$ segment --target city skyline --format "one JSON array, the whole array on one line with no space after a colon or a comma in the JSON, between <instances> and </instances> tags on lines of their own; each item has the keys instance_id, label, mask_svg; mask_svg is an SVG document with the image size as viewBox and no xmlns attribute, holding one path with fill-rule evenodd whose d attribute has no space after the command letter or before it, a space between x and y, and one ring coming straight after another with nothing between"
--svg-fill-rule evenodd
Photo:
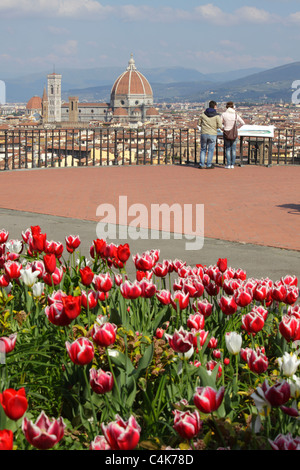
<instances>
[{"instance_id":1,"label":"city skyline","mask_svg":"<svg viewBox=\"0 0 300 470\"><path fill-rule=\"evenodd\" d=\"M124 66L133 52L138 68L175 67L193 68L203 73L223 72L257 67L266 69L298 61L299 57L297 45L299 41L300 10L299 1L267 0L241 2L237 0L205 2L190 0L187 5L177 0L158 1L154 0L115 0L110 2L94 0L54 0L50 3L43 0L0 0L0 39L3 46L0 55L0 79L19 77L31 73L69 68L73 69L103 67Z\"/></svg>"}]
</instances>

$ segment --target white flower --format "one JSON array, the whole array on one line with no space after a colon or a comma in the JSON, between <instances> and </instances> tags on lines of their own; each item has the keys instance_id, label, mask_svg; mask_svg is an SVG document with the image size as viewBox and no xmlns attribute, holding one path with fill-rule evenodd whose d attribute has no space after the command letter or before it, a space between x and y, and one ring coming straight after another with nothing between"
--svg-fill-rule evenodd
<instances>
[{"instance_id":1,"label":"white flower","mask_svg":"<svg viewBox=\"0 0 300 470\"><path fill-rule=\"evenodd\" d=\"M36 280L39 275L39 271L37 269L36 271L32 271L32 268L30 267L31 268L21 269L20 273L20 277L26 286L32 287L36 281Z\"/></svg>"},{"instance_id":2,"label":"white flower","mask_svg":"<svg viewBox=\"0 0 300 470\"><path fill-rule=\"evenodd\" d=\"M225 334L225 340L227 348L230 354L237 355L238 355L241 349L242 343L242 336L239 334L235 332L229 332Z\"/></svg>"},{"instance_id":3,"label":"white flower","mask_svg":"<svg viewBox=\"0 0 300 470\"><path fill-rule=\"evenodd\" d=\"M9 240L5 245L7 249L10 253L20 254L22 250L23 246L23 245L22 241L16 240Z\"/></svg>"},{"instance_id":4,"label":"white flower","mask_svg":"<svg viewBox=\"0 0 300 470\"><path fill-rule=\"evenodd\" d=\"M277 359L280 369L284 376L291 377L296 373L299 363L300 365L300 361L297 356L297 355L292 353L290 354L286 352L285 352L283 356Z\"/></svg>"},{"instance_id":5,"label":"white flower","mask_svg":"<svg viewBox=\"0 0 300 470\"><path fill-rule=\"evenodd\" d=\"M35 297L39 297L43 294L44 290L44 283L40 282L38 282L33 285L32 284L32 288L33 296Z\"/></svg>"},{"instance_id":6,"label":"white flower","mask_svg":"<svg viewBox=\"0 0 300 470\"><path fill-rule=\"evenodd\" d=\"M271 404L266 400L264 392L261 387L258 387L255 392L251 394L251 397L254 401L259 414L263 416L268 415L271 409Z\"/></svg>"},{"instance_id":7,"label":"white flower","mask_svg":"<svg viewBox=\"0 0 300 470\"><path fill-rule=\"evenodd\" d=\"M290 391L291 397L295 398L299 398L300 396L300 378L295 375L292 375L294 376L288 378L287 381L289 383L290 387Z\"/></svg>"}]
</instances>

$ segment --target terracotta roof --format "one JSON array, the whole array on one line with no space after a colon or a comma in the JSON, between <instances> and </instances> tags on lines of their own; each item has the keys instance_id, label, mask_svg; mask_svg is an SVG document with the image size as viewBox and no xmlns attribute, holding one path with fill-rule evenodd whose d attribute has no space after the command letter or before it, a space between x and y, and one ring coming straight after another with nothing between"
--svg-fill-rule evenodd
<instances>
[{"instance_id":1,"label":"terracotta roof","mask_svg":"<svg viewBox=\"0 0 300 470\"><path fill-rule=\"evenodd\" d=\"M127 113L126 109L122 108L118 108L114 111L113 115L114 113L114 116L128 116L128 111Z\"/></svg>"},{"instance_id":2,"label":"terracotta roof","mask_svg":"<svg viewBox=\"0 0 300 470\"><path fill-rule=\"evenodd\" d=\"M41 109L42 107L42 99L38 96L33 96L28 102L26 106L27 109Z\"/></svg>"},{"instance_id":3,"label":"terracotta roof","mask_svg":"<svg viewBox=\"0 0 300 470\"><path fill-rule=\"evenodd\" d=\"M149 108L146 112L146 115L157 115L159 114L157 110L153 107Z\"/></svg>"},{"instance_id":4,"label":"terracotta roof","mask_svg":"<svg viewBox=\"0 0 300 470\"><path fill-rule=\"evenodd\" d=\"M111 95L153 95L152 89L147 79L136 69L135 64L133 59L131 59L127 68L125 72L118 77L113 86L111 91Z\"/></svg>"}]
</instances>

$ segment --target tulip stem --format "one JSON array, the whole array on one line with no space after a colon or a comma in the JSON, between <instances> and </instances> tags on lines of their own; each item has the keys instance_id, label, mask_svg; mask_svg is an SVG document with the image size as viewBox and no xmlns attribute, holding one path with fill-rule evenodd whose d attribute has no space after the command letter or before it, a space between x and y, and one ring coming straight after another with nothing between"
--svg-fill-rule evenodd
<instances>
[{"instance_id":1,"label":"tulip stem","mask_svg":"<svg viewBox=\"0 0 300 470\"><path fill-rule=\"evenodd\" d=\"M95 423L94 426L96 434L97 436L98 434L98 429L97 418L94 406L92 400L90 386L87 375L87 367L89 366L87 366L83 368L84 370L84 376L88 393L89 399L91 405L94 422Z\"/></svg>"},{"instance_id":2,"label":"tulip stem","mask_svg":"<svg viewBox=\"0 0 300 470\"><path fill-rule=\"evenodd\" d=\"M112 374L114 381L114 385L116 388L119 401L120 406L122 407L122 404L120 392L115 376L111 361L107 348L106 350L106 354L108 361L110 370Z\"/></svg>"}]
</instances>

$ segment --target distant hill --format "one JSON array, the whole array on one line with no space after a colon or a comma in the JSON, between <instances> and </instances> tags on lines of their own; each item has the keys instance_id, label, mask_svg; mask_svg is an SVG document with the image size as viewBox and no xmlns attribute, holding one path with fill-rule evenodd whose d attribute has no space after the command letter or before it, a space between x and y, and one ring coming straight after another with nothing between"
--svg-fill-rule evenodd
<instances>
[{"instance_id":1,"label":"distant hill","mask_svg":"<svg viewBox=\"0 0 300 470\"><path fill-rule=\"evenodd\" d=\"M267 70L252 74L248 76L219 84L214 89L214 95L220 100L228 99L241 100L246 99L248 100L291 101L292 89L292 83L296 80L300 80L300 62L293 62L295 63L288 64Z\"/></svg>"},{"instance_id":2,"label":"distant hill","mask_svg":"<svg viewBox=\"0 0 300 470\"><path fill-rule=\"evenodd\" d=\"M144 74L151 84L156 102L196 101L205 101L209 99L215 99L219 101L225 101L231 99L235 101L290 101L292 92L291 87L293 81L300 79L300 62L295 62L267 70L257 69L249 69L239 70L223 73L203 74L197 70L180 67L164 67L148 69L138 69ZM62 74L62 98L67 101L69 95L77 95L80 101L110 101L110 92L114 82L120 74L124 72L124 67L104 67L91 69L68 69L57 71ZM40 72L15 79L5 78L7 102L26 102L34 95L42 96L43 89L46 84L48 72Z\"/></svg>"}]
</instances>

